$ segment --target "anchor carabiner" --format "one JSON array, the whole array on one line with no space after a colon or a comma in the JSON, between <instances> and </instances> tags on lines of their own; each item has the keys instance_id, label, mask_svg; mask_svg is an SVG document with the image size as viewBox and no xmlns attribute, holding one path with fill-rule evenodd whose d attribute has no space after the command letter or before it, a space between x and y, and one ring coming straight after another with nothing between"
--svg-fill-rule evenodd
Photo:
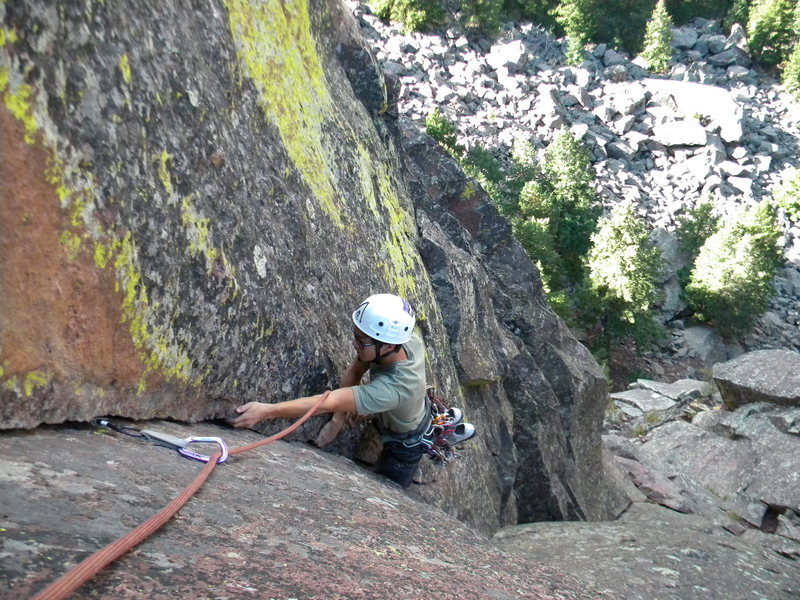
<instances>
[{"instance_id":1,"label":"anchor carabiner","mask_svg":"<svg viewBox=\"0 0 800 600\"><path fill-rule=\"evenodd\" d=\"M211 456L198 453L188 449L188 445L194 443L215 443L220 447L221 455L217 460L217 464L225 462L229 455L227 446L223 439L218 437L190 437L184 439L185 445L184 447L177 448L178 452L184 456L203 462L210 462Z\"/></svg>"}]
</instances>

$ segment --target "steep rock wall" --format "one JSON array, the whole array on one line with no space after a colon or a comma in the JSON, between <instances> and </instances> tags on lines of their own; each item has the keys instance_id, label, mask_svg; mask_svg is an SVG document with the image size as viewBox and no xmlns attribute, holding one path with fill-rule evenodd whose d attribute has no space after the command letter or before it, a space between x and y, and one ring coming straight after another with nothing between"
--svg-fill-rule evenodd
<instances>
[{"instance_id":1,"label":"steep rock wall","mask_svg":"<svg viewBox=\"0 0 800 600\"><path fill-rule=\"evenodd\" d=\"M3 137L0 176L0 428L24 428L109 414L194 421L226 416L243 400L284 400L334 386L350 355L350 310L367 294L389 289L408 297L417 309L428 352L431 381L454 404L462 405L483 434L465 449L457 468L423 472L424 497L487 532L520 519L603 518L619 510L618 498L604 486L598 432L607 393L596 364L547 307L536 271L484 197L428 139L392 117L391 93L343 7L336 0L233 0L186 4L44 2L28 1L0 3L0 125ZM350 430L337 445L338 452L353 455L369 428ZM297 431L296 439L310 439L324 422L320 417Z\"/></svg>"}]
</instances>

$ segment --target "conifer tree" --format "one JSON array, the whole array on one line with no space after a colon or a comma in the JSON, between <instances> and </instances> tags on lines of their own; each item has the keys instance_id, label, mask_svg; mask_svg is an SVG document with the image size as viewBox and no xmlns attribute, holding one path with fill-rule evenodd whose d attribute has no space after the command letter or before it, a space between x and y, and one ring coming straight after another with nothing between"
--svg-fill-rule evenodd
<instances>
[{"instance_id":1,"label":"conifer tree","mask_svg":"<svg viewBox=\"0 0 800 600\"><path fill-rule=\"evenodd\" d=\"M477 30L487 34L491 34L498 30L500 26L503 10L503 0L462 0L461 6L463 13L463 17L464 25L470 29Z\"/></svg>"},{"instance_id":2,"label":"conifer tree","mask_svg":"<svg viewBox=\"0 0 800 600\"><path fill-rule=\"evenodd\" d=\"M401 22L406 33L425 29L442 20L444 16L444 12L438 0L378 0L375 9L375 13L379 18Z\"/></svg>"},{"instance_id":3,"label":"conifer tree","mask_svg":"<svg viewBox=\"0 0 800 600\"><path fill-rule=\"evenodd\" d=\"M662 265L661 253L650 240L646 222L637 215L631 203L621 203L614 207L610 215L600 220L597 231L592 237L593 246L588 256L589 278L591 286L601 305L606 333L612 338L620 335L635 334L634 329L651 330L653 318L648 314L657 292L656 280Z\"/></svg>"},{"instance_id":4,"label":"conifer tree","mask_svg":"<svg viewBox=\"0 0 800 600\"><path fill-rule=\"evenodd\" d=\"M591 38L594 30L595 20L595 0L561 0L554 13L556 21L563 29L568 39L567 62L572 65L580 65L584 59L584 48Z\"/></svg>"},{"instance_id":5,"label":"conifer tree","mask_svg":"<svg viewBox=\"0 0 800 600\"><path fill-rule=\"evenodd\" d=\"M775 207L766 201L754 208L746 209L725 219L717 232L710 236L703 245L695 261L688 286L685 291L688 302L699 318L710 321L726 336L748 332L756 318L766 310L769 301L775 292L772 282L778 268L784 260L778 242L781 233Z\"/></svg>"},{"instance_id":6,"label":"conifer tree","mask_svg":"<svg viewBox=\"0 0 800 600\"><path fill-rule=\"evenodd\" d=\"M733 25L737 23L743 26L747 25L751 0L734 0L732 5L725 17L723 21L726 30L730 30Z\"/></svg>"},{"instance_id":7,"label":"conifer tree","mask_svg":"<svg viewBox=\"0 0 800 600\"><path fill-rule=\"evenodd\" d=\"M673 23L666 6L665 0L658 0L651 17L646 26L643 49L641 54L651 71L658 72L663 72L668 68L672 55L672 30Z\"/></svg>"},{"instance_id":8,"label":"conifer tree","mask_svg":"<svg viewBox=\"0 0 800 600\"><path fill-rule=\"evenodd\" d=\"M545 158L542 170L545 182L550 191L547 195L553 234L556 244L555 250L564 260L566 267L566 273L573 281L582 277L582 261L591 246L591 236L595 231L601 211L601 205L595 186L595 174L591 164L591 157L587 148L567 129L558 134L545 151Z\"/></svg>"},{"instance_id":9,"label":"conifer tree","mask_svg":"<svg viewBox=\"0 0 800 600\"><path fill-rule=\"evenodd\" d=\"M762 64L769 66L777 65L789 57L793 42L797 35L797 27L800 20L800 11L797 0L756 0L750 8L747 28L749 48Z\"/></svg>"},{"instance_id":10,"label":"conifer tree","mask_svg":"<svg viewBox=\"0 0 800 600\"><path fill-rule=\"evenodd\" d=\"M800 102L800 40L795 43L794 48L786 64L782 77L782 82L785 88Z\"/></svg>"}]
</instances>

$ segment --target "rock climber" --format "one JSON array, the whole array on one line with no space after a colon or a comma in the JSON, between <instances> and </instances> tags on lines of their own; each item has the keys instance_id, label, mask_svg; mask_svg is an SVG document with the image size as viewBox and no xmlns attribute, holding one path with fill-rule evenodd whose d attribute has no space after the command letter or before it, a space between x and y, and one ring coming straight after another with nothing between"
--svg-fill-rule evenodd
<instances>
[{"instance_id":1,"label":"rock climber","mask_svg":"<svg viewBox=\"0 0 800 600\"><path fill-rule=\"evenodd\" d=\"M316 445L325 446L336 438L347 420L348 412L363 416L374 415L383 439L383 449L374 470L406 488L410 485L425 451L420 441L431 424L431 413L426 394L425 359L422 339L414 332L415 314L409 304L401 297L391 294L375 294L363 301L352 314L355 356L342 377L341 386L330 393L315 413L334 413L317 438ZM317 395L276 403L250 402L236 408L238 416L231 421L235 428L251 427L266 419L300 417L308 411L321 396ZM370 381L362 385L362 379L369 371Z\"/></svg>"}]
</instances>

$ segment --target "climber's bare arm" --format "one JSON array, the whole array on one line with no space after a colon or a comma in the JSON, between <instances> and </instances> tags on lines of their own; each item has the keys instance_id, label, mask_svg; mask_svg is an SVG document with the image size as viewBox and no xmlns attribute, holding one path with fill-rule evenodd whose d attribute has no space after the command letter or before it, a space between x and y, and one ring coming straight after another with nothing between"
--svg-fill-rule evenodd
<instances>
[{"instance_id":1,"label":"climber's bare arm","mask_svg":"<svg viewBox=\"0 0 800 600\"><path fill-rule=\"evenodd\" d=\"M348 415L351 411L334 412L331 419L320 431L314 443L320 447L326 446L336 439L347 421ZM350 387L359 385L363 377L369 369L369 363L354 359L348 367L343 375L341 383L343 387Z\"/></svg>"},{"instance_id":2,"label":"climber's bare arm","mask_svg":"<svg viewBox=\"0 0 800 600\"><path fill-rule=\"evenodd\" d=\"M294 418L302 416L318 401L321 395L316 395L272 404L257 402L250 402L236 408L238 416L231 421L233 426L239 428L252 427L263 420L278 418ZM351 387L342 387L331 392L317 409L314 414L348 412L356 411L354 392Z\"/></svg>"}]
</instances>

